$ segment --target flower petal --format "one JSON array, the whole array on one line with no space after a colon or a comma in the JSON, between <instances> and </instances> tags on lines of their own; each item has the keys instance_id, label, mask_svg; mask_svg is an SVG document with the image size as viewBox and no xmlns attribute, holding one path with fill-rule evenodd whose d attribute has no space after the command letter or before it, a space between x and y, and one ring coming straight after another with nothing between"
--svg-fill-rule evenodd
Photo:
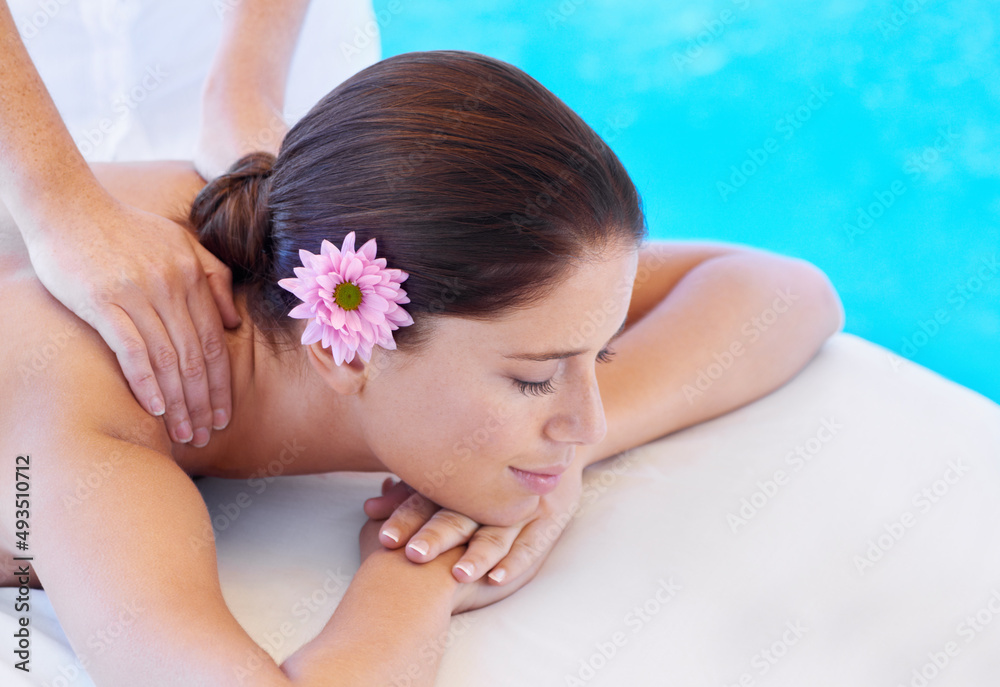
<instances>
[{"instance_id":1,"label":"flower petal","mask_svg":"<svg viewBox=\"0 0 1000 687\"><path fill-rule=\"evenodd\" d=\"M386 312L389 308L389 301L376 293L370 293L365 297L365 302L369 308L381 312Z\"/></svg>"},{"instance_id":2,"label":"flower petal","mask_svg":"<svg viewBox=\"0 0 1000 687\"><path fill-rule=\"evenodd\" d=\"M302 336L301 343L304 345L308 345L320 341L323 335L323 326L314 320L307 324Z\"/></svg>"},{"instance_id":3,"label":"flower petal","mask_svg":"<svg viewBox=\"0 0 1000 687\"><path fill-rule=\"evenodd\" d=\"M376 239L371 237L357 252L357 253L364 256L369 260L375 260L376 256Z\"/></svg>"},{"instance_id":4,"label":"flower petal","mask_svg":"<svg viewBox=\"0 0 1000 687\"><path fill-rule=\"evenodd\" d=\"M346 320L345 315L345 311L336 305L330 309L330 317L331 325L337 329L343 328Z\"/></svg>"},{"instance_id":5,"label":"flower petal","mask_svg":"<svg viewBox=\"0 0 1000 687\"><path fill-rule=\"evenodd\" d=\"M385 286L380 284L373 287L375 293L388 300L395 300L399 289L396 287Z\"/></svg>"},{"instance_id":6,"label":"flower petal","mask_svg":"<svg viewBox=\"0 0 1000 687\"><path fill-rule=\"evenodd\" d=\"M360 318L356 310L344 311L347 331L356 332L361 326Z\"/></svg>"},{"instance_id":7,"label":"flower petal","mask_svg":"<svg viewBox=\"0 0 1000 687\"><path fill-rule=\"evenodd\" d=\"M345 361L347 350L341 341L338 340L331 345L331 350L335 363L339 366Z\"/></svg>"},{"instance_id":8,"label":"flower petal","mask_svg":"<svg viewBox=\"0 0 1000 687\"><path fill-rule=\"evenodd\" d=\"M396 344L392 335L391 332L387 332L378 343L382 347L388 350L396 350Z\"/></svg>"},{"instance_id":9,"label":"flower petal","mask_svg":"<svg viewBox=\"0 0 1000 687\"><path fill-rule=\"evenodd\" d=\"M345 280L354 282L362 275L363 269L363 265L359 259L353 255L344 256L344 263L342 263L342 273Z\"/></svg>"},{"instance_id":10,"label":"flower petal","mask_svg":"<svg viewBox=\"0 0 1000 687\"><path fill-rule=\"evenodd\" d=\"M345 237L342 244L341 249L342 254L350 252L350 253L354 253L355 239L355 232L351 230Z\"/></svg>"},{"instance_id":11,"label":"flower petal","mask_svg":"<svg viewBox=\"0 0 1000 687\"><path fill-rule=\"evenodd\" d=\"M386 320L385 315L383 311L376 310L371 308L364 303L363 302L359 310L363 318L373 326L379 326Z\"/></svg>"},{"instance_id":12,"label":"flower petal","mask_svg":"<svg viewBox=\"0 0 1000 687\"><path fill-rule=\"evenodd\" d=\"M278 285L282 288L293 293L299 288L299 279L295 278L285 278L278 281Z\"/></svg>"},{"instance_id":13,"label":"flower petal","mask_svg":"<svg viewBox=\"0 0 1000 687\"><path fill-rule=\"evenodd\" d=\"M330 274L323 274L316 277L315 280L316 284L323 289L332 292L341 281L336 273Z\"/></svg>"},{"instance_id":14,"label":"flower petal","mask_svg":"<svg viewBox=\"0 0 1000 687\"><path fill-rule=\"evenodd\" d=\"M406 311L401 308L393 312L386 314L387 320L398 326L407 326L413 324L413 319Z\"/></svg>"},{"instance_id":15,"label":"flower petal","mask_svg":"<svg viewBox=\"0 0 1000 687\"><path fill-rule=\"evenodd\" d=\"M289 317L300 319L305 318L311 318L315 316L314 308L315 307L307 303L301 303L296 306L288 313Z\"/></svg>"}]
</instances>

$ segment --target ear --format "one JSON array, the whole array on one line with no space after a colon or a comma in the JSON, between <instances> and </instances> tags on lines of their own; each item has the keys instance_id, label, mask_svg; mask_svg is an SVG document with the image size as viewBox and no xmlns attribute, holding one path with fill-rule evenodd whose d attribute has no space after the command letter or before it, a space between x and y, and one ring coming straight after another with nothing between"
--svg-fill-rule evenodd
<instances>
[{"instance_id":1,"label":"ear","mask_svg":"<svg viewBox=\"0 0 1000 687\"><path fill-rule=\"evenodd\" d=\"M307 346L307 357L310 363L323 380L333 389L343 395L350 395L358 393L364 386L368 378L368 366L356 353L352 361L337 365L330 349L323 347L321 342L315 342Z\"/></svg>"}]
</instances>

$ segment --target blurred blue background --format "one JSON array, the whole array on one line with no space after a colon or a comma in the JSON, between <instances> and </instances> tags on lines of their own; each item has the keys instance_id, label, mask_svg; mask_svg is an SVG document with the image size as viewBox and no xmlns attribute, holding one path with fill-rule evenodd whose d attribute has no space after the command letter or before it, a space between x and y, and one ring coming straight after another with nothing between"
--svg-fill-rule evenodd
<instances>
[{"instance_id":1,"label":"blurred blue background","mask_svg":"<svg viewBox=\"0 0 1000 687\"><path fill-rule=\"evenodd\" d=\"M1000 4L993 0L867 2L860 0L560 0L533 2L510 0L375 0L385 56L416 50L461 49L484 53L521 67L563 99L606 139L622 160L641 193L652 238L710 239L750 245L809 260L825 271L840 293L847 315L845 331L861 336L1000 402L1000 34Z\"/></svg>"}]
</instances>

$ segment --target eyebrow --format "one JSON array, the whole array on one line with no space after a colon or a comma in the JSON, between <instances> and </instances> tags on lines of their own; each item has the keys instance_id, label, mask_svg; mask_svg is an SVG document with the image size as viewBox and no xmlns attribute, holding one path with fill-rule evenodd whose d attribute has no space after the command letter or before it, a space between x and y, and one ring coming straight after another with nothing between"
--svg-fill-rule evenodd
<instances>
[{"instance_id":1,"label":"eyebrow","mask_svg":"<svg viewBox=\"0 0 1000 687\"><path fill-rule=\"evenodd\" d=\"M535 361L540 362L557 359L562 359L579 355L586 352L585 350L576 350L574 351L568 351L554 352L539 354L526 354L504 355L504 358L511 359ZM608 341L607 346L624 332L627 319L626 315L626 319Z\"/></svg>"}]
</instances>

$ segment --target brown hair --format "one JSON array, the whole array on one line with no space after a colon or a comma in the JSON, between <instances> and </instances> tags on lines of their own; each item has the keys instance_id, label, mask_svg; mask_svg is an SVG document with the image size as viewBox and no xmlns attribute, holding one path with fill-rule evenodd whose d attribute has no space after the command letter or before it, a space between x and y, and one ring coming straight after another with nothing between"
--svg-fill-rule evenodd
<instances>
[{"instance_id":1,"label":"brown hair","mask_svg":"<svg viewBox=\"0 0 1000 687\"><path fill-rule=\"evenodd\" d=\"M276 284L300 265L299 248L318 253L323 238L339 246L348 232L356 231L356 247L375 237L379 256L410 275L403 285L414 324L392 332L399 349L420 348L434 314L486 319L535 303L557 284L570 264L597 254L608 245L638 246L647 235L639 197L621 162L599 136L563 102L525 72L496 59L462 50L402 53L364 69L335 88L289 131L276 158L264 152L247 155L198 194L189 217L203 244L232 269L235 287L246 289L248 311L257 328L272 345L281 337L291 344L299 321L286 316L299 300Z\"/></svg>"}]
</instances>

